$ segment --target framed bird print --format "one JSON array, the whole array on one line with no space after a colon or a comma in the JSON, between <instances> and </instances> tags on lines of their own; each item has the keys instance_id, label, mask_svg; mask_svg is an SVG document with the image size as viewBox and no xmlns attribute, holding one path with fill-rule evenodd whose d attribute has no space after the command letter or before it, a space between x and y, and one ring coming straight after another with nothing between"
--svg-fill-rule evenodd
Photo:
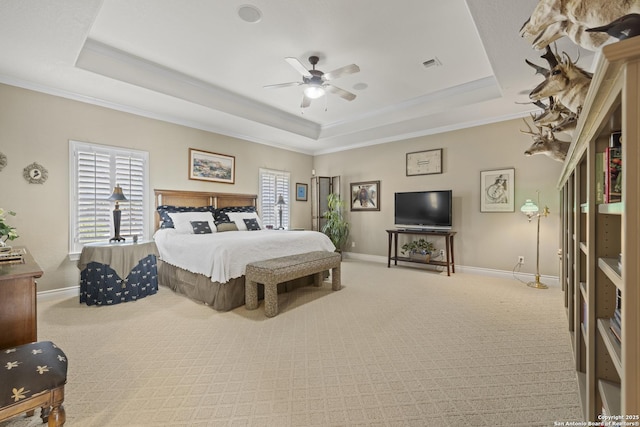
<instances>
[{"instance_id":1,"label":"framed bird print","mask_svg":"<svg viewBox=\"0 0 640 427\"><path fill-rule=\"evenodd\" d=\"M350 201L351 211L380 211L380 181L370 181L366 182L350 183Z\"/></svg>"}]
</instances>

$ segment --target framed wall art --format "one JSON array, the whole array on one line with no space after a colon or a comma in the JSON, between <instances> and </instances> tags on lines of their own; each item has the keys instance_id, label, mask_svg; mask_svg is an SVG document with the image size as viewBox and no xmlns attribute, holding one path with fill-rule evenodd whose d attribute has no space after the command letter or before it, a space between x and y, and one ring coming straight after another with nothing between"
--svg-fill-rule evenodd
<instances>
[{"instance_id":1,"label":"framed wall art","mask_svg":"<svg viewBox=\"0 0 640 427\"><path fill-rule=\"evenodd\" d=\"M351 211L380 211L380 181L370 181L366 182L350 183L350 201Z\"/></svg>"},{"instance_id":2,"label":"framed wall art","mask_svg":"<svg viewBox=\"0 0 640 427\"><path fill-rule=\"evenodd\" d=\"M296 183L296 200L299 201L307 201L307 199L308 185L303 183Z\"/></svg>"},{"instance_id":3,"label":"framed wall art","mask_svg":"<svg viewBox=\"0 0 640 427\"><path fill-rule=\"evenodd\" d=\"M23 176L26 181L31 184L43 184L48 178L48 173L47 169L35 162L23 168Z\"/></svg>"},{"instance_id":4,"label":"framed wall art","mask_svg":"<svg viewBox=\"0 0 640 427\"><path fill-rule=\"evenodd\" d=\"M502 169L482 171L480 176L481 212L514 212L515 169L511 168L509 169Z\"/></svg>"},{"instance_id":5,"label":"framed wall art","mask_svg":"<svg viewBox=\"0 0 640 427\"><path fill-rule=\"evenodd\" d=\"M235 157L233 156L189 148L189 179L196 180L200 180L233 184L235 180Z\"/></svg>"},{"instance_id":6,"label":"framed wall art","mask_svg":"<svg viewBox=\"0 0 640 427\"><path fill-rule=\"evenodd\" d=\"M430 150L406 153L406 176L410 176L434 174L438 174L442 173L442 149L435 149Z\"/></svg>"}]
</instances>

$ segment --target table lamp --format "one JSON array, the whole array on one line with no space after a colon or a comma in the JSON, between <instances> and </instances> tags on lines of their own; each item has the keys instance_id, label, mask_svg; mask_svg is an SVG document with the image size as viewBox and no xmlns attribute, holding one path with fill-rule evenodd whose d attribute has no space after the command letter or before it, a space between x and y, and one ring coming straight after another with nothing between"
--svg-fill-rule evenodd
<instances>
[{"instance_id":1,"label":"table lamp","mask_svg":"<svg viewBox=\"0 0 640 427\"><path fill-rule=\"evenodd\" d=\"M279 229L283 229L282 222L283 206L287 204L286 203L282 195L279 195L276 204L279 208Z\"/></svg>"},{"instance_id":2,"label":"table lamp","mask_svg":"<svg viewBox=\"0 0 640 427\"><path fill-rule=\"evenodd\" d=\"M114 236L108 242L117 241L125 241L125 238L120 236L121 212L119 208L119 202L126 202L127 200L123 193L122 188L116 184L113 191L112 195L107 199L111 201L115 201L115 207L113 211L114 232Z\"/></svg>"}]
</instances>

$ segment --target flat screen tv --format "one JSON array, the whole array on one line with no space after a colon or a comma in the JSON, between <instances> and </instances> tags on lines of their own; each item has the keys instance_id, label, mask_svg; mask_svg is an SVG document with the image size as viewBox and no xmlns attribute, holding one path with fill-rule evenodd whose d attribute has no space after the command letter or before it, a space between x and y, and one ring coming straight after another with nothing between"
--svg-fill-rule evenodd
<instances>
[{"instance_id":1,"label":"flat screen tv","mask_svg":"<svg viewBox=\"0 0 640 427\"><path fill-rule=\"evenodd\" d=\"M399 228L418 229L440 229L447 230L452 228L452 190L431 190L433 191L399 192L395 192L395 216L394 220L395 226Z\"/></svg>"}]
</instances>

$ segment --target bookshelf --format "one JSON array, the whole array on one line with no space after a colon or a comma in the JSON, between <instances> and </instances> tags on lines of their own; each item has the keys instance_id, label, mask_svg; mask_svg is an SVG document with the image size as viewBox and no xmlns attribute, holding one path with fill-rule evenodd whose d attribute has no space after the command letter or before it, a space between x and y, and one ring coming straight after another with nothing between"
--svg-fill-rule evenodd
<instances>
[{"instance_id":1,"label":"bookshelf","mask_svg":"<svg viewBox=\"0 0 640 427\"><path fill-rule=\"evenodd\" d=\"M561 192L561 235L562 255L561 280L574 352L574 358L585 421L598 421L600 415L620 415L635 423L640 412L640 126L640 36L605 46L599 54L594 75L558 185ZM611 135L617 132L622 134L622 172L617 184L622 184L621 200L609 204L602 188L603 158L612 143ZM614 320L619 322L621 333L612 329ZM618 263L621 253L622 264Z\"/></svg>"}]
</instances>

